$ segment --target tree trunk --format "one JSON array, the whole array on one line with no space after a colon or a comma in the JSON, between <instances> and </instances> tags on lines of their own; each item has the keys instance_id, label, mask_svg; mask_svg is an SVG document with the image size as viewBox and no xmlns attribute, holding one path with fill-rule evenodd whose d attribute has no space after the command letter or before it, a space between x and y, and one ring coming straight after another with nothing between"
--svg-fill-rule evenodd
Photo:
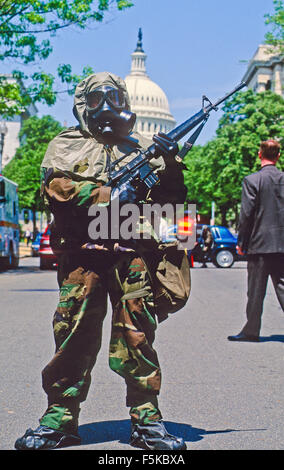
<instances>
[{"instance_id":1,"label":"tree trunk","mask_svg":"<svg viewBox=\"0 0 284 470\"><path fill-rule=\"evenodd\" d=\"M226 218L227 210L227 206L222 206L220 207L221 219L221 224L222 226L226 226L227 224Z\"/></svg>"},{"instance_id":2,"label":"tree trunk","mask_svg":"<svg viewBox=\"0 0 284 470\"><path fill-rule=\"evenodd\" d=\"M239 208L237 203L235 206L235 230L237 231L239 220Z\"/></svg>"}]
</instances>

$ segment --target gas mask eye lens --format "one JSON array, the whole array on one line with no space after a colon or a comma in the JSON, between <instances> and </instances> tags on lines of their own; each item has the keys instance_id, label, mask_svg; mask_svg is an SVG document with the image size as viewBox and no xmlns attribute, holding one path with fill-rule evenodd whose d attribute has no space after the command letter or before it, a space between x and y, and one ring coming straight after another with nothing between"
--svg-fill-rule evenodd
<instances>
[{"instance_id":1,"label":"gas mask eye lens","mask_svg":"<svg viewBox=\"0 0 284 470\"><path fill-rule=\"evenodd\" d=\"M87 95L87 106L92 109L95 109L99 107L102 102L104 98L104 92L102 91L97 90Z\"/></svg>"},{"instance_id":2,"label":"gas mask eye lens","mask_svg":"<svg viewBox=\"0 0 284 470\"><path fill-rule=\"evenodd\" d=\"M115 107L124 107L125 105L125 100L123 94L120 90L111 89L106 92L106 96L108 101Z\"/></svg>"},{"instance_id":3,"label":"gas mask eye lens","mask_svg":"<svg viewBox=\"0 0 284 470\"><path fill-rule=\"evenodd\" d=\"M122 91L114 88L104 86L89 93L86 98L87 106L90 110L95 110L101 106L105 101L114 108L120 109L125 107L126 103L124 95Z\"/></svg>"}]
</instances>

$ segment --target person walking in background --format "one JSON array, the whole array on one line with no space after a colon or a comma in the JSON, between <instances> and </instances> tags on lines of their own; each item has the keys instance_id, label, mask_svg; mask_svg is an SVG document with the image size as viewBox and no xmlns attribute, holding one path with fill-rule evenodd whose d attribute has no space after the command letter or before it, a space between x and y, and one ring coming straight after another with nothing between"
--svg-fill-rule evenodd
<instances>
[{"instance_id":1,"label":"person walking in background","mask_svg":"<svg viewBox=\"0 0 284 470\"><path fill-rule=\"evenodd\" d=\"M276 168L276 164L280 156L280 144L276 141L271 139L261 143L258 154L261 161L261 170L245 177L243 181L237 250L240 255L247 254L248 262L247 266L248 274L248 295L246 311L247 321L239 334L227 338L231 341L258 341L261 327L261 319L269 274L271 276L276 294L281 307L284 312L284 173Z\"/></svg>"},{"instance_id":2,"label":"person walking in background","mask_svg":"<svg viewBox=\"0 0 284 470\"><path fill-rule=\"evenodd\" d=\"M28 247L31 239L31 234L30 230L26 230L25 234L26 244Z\"/></svg>"},{"instance_id":3,"label":"person walking in background","mask_svg":"<svg viewBox=\"0 0 284 470\"><path fill-rule=\"evenodd\" d=\"M213 236L209 227L205 225L202 231L201 239L202 247L202 268L206 268L207 267L206 263L210 258L211 250L213 243Z\"/></svg>"}]
</instances>

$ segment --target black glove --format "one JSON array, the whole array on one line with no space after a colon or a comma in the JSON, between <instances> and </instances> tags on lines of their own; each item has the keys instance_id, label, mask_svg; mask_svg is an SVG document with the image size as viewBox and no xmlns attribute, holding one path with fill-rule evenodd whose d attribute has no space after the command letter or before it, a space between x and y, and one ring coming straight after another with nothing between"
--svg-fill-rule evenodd
<instances>
[{"instance_id":1,"label":"black glove","mask_svg":"<svg viewBox=\"0 0 284 470\"><path fill-rule=\"evenodd\" d=\"M159 134L154 134L153 139L155 143L156 151L161 155L167 158L168 157L172 158L176 156L179 150L179 148L177 142L170 138L165 134L161 132L157 133Z\"/></svg>"},{"instance_id":2,"label":"black glove","mask_svg":"<svg viewBox=\"0 0 284 470\"><path fill-rule=\"evenodd\" d=\"M117 198L119 198L119 202L123 204L129 203L133 203L137 202L137 193L135 188L130 184L123 183L121 186L112 189L111 194L111 200L113 200Z\"/></svg>"}]
</instances>

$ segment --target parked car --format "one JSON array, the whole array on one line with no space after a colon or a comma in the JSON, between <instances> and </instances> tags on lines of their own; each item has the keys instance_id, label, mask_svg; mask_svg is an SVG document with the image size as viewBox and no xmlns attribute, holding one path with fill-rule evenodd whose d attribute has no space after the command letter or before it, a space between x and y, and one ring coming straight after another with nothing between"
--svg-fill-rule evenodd
<instances>
[{"instance_id":1,"label":"parked car","mask_svg":"<svg viewBox=\"0 0 284 470\"><path fill-rule=\"evenodd\" d=\"M239 256L236 250L237 242L237 237L233 235L227 227L213 225L215 226L208 226L210 229L214 240L211 252L210 260L216 267L221 268L228 268L232 267L235 261L245 258ZM203 225L198 224L196 228L196 233L197 241L200 236L203 229ZM203 261L198 259L198 254L197 257L193 251L193 256L195 261Z\"/></svg>"},{"instance_id":2,"label":"parked car","mask_svg":"<svg viewBox=\"0 0 284 470\"><path fill-rule=\"evenodd\" d=\"M234 236L227 227L214 225L209 227L213 236L214 242L211 251L211 255L208 260L212 262L217 268L228 268L232 267L235 261L245 260L245 256L239 256L236 250L237 242L237 237ZM193 250L188 252L189 259L198 262L202 262L200 250ZM171 241L178 237L177 229L177 225L173 225L169 228L167 241ZM196 239L198 240L201 235L204 225L198 224L196 226Z\"/></svg>"},{"instance_id":3,"label":"parked car","mask_svg":"<svg viewBox=\"0 0 284 470\"><path fill-rule=\"evenodd\" d=\"M57 266L57 259L52 250L50 244L50 227L49 224L41 237L39 251L38 251L40 259L40 268L41 270L50 269Z\"/></svg>"},{"instance_id":4,"label":"parked car","mask_svg":"<svg viewBox=\"0 0 284 470\"><path fill-rule=\"evenodd\" d=\"M42 233L38 233L35 239L32 243L31 247L32 251L32 256L34 257L39 256L39 254L40 242L42 235Z\"/></svg>"}]
</instances>

